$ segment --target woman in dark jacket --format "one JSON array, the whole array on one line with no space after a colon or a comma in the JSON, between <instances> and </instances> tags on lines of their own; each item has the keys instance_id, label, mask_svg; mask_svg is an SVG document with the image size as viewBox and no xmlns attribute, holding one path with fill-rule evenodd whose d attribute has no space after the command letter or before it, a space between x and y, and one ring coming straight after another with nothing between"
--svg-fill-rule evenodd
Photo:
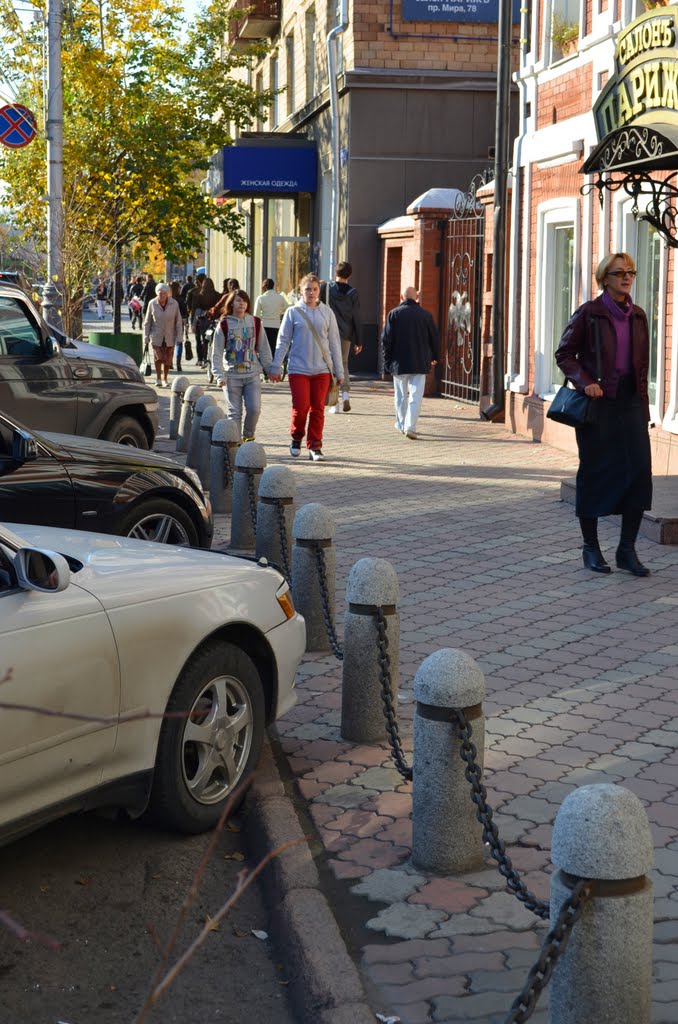
<instances>
[{"instance_id":1,"label":"woman in dark jacket","mask_svg":"<svg viewBox=\"0 0 678 1024\"><path fill-rule=\"evenodd\" d=\"M652 496L651 458L648 430L649 406L647 382L649 362L649 333L646 315L629 297L636 274L634 260L626 252L606 255L596 269L596 279L603 292L598 298L579 307L567 325L555 355L557 364L575 386L593 400L592 423L576 429L580 463L577 475L576 506L584 541L583 564L594 572L607 573L611 571L600 550L597 533L597 517L618 514L622 516L621 534L615 564L637 576L648 576L650 571L638 560L635 543L644 510L651 508Z\"/></svg>"},{"instance_id":2,"label":"woman in dark jacket","mask_svg":"<svg viewBox=\"0 0 678 1024\"><path fill-rule=\"evenodd\" d=\"M214 287L213 281L206 276L199 289L193 294L192 307L192 326L195 334L196 344L196 359L200 367L205 367L207 363L207 344L204 337L206 326L205 316L219 301L221 297Z\"/></svg>"}]
</instances>

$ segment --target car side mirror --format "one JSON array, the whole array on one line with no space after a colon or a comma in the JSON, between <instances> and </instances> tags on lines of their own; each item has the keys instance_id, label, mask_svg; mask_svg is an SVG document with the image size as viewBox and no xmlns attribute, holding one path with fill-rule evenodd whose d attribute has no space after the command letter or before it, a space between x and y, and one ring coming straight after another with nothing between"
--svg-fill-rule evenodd
<instances>
[{"instance_id":1,"label":"car side mirror","mask_svg":"<svg viewBox=\"0 0 678 1024\"><path fill-rule=\"evenodd\" d=\"M46 350L48 357L52 358L57 355L61 352L61 347L58 340L54 336L50 335L47 339L46 344Z\"/></svg>"},{"instance_id":2,"label":"car side mirror","mask_svg":"<svg viewBox=\"0 0 678 1024\"><path fill-rule=\"evenodd\" d=\"M67 560L55 551L26 548L17 551L14 561L14 566L18 582L22 589L52 592L59 592L64 590L69 586L71 573Z\"/></svg>"},{"instance_id":3,"label":"car side mirror","mask_svg":"<svg viewBox=\"0 0 678 1024\"><path fill-rule=\"evenodd\" d=\"M22 464L27 462L34 461L38 458L38 446L36 441L32 434L27 431L18 428L13 431L12 438L12 460L17 463Z\"/></svg>"}]
</instances>

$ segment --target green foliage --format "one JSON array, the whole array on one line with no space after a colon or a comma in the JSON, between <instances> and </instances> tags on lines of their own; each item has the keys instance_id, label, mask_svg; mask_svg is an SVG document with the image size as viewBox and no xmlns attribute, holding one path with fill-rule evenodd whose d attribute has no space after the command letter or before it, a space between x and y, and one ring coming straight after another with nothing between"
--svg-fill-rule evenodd
<instances>
[{"instance_id":1,"label":"green foliage","mask_svg":"<svg viewBox=\"0 0 678 1024\"><path fill-rule=\"evenodd\" d=\"M201 13L194 25L186 25L180 4L171 0L65 0L63 29L65 277L75 293L93 273L101 271L122 248L157 243L170 260L182 261L200 248L206 227L226 233L241 252L246 248L240 217L231 203L216 204L200 189L212 156L232 140L232 131L251 128L260 108L270 104L270 93L256 94L237 70L246 68L259 47L246 52L226 52L224 43L230 18L226 0L214 0ZM46 172L42 84L43 25L37 20L24 30L12 10L11 0L0 0L0 66L21 100L35 112L42 131L35 143L14 152L0 146L0 172L4 201L15 225L44 252Z\"/></svg>"},{"instance_id":2,"label":"green foliage","mask_svg":"<svg viewBox=\"0 0 678 1024\"><path fill-rule=\"evenodd\" d=\"M561 50L565 47L574 42L579 38L579 23L567 21L563 16L553 13L551 25L551 38L554 44Z\"/></svg>"}]
</instances>

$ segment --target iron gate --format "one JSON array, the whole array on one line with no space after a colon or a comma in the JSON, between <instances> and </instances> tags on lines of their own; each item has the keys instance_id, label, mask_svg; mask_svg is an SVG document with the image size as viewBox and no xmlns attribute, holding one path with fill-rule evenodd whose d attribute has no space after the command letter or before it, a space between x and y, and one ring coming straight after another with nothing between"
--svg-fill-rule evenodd
<instances>
[{"instance_id":1,"label":"iron gate","mask_svg":"<svg viewBox=\"0 0 678 1024\"><path fill-rule=\"evenodd\" d=\"M486 183L486 175L479 175L474 178L468 191L457 195L454 208L448 222L444 248L443 307L446 312L442 325L443 341L442 396L472 403L480 402L480 354L482 323L484 229L484 208L477 199L476 191Z\"/></svg>"}]
</instances>

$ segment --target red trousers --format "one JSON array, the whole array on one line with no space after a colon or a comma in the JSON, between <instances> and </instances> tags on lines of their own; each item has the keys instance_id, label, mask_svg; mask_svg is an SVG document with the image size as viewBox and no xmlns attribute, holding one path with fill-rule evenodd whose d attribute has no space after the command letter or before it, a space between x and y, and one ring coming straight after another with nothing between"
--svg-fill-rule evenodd
<instances>
[{"instance_id":1,"label":"red trousers","mask_svg":"<svg viewBox=\"0 0 678 1024\"><path fill-rule=\"evenodd\" d=\"M301 441L306 433L306 424L308 419L307 449L312 450L322 449L325 403L330 385L330 372L311 376L299 374L289 374L289 382L292 398L291 435L294 440Z\"/></svg>"}]
</instances>

